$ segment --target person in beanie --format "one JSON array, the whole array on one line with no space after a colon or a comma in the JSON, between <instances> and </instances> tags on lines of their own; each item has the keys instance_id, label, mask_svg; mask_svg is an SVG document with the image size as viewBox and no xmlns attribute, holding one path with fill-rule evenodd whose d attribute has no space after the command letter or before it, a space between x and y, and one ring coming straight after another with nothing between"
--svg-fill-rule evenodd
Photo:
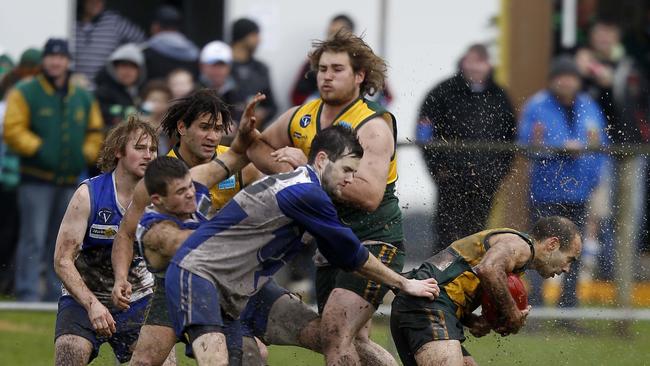
<instances>
[{"instance_id":1,"label":"person in beanie","mask_svg":"<svg viewBox=\"0 0 650 366\"><path fill-rule=\"evenodd\" d=\"M254 54L260 42L260 28L253 20L242 18L233 23L232 30L232 39L231 43L232 51L232 74L240 88L245 100L249 100L259 92L266 94L266 100L262 101L256 111L258 120L263 124L271 121L277 111L277 106L273 96L269 69L264 63L254 58Z\"/></svg>"},{"instance_id":2,"label":"person in beanie","mask_svg":"<svg viewBox=\"0 0 650 366\"><path fill-rule=\"evenodd\" d=\"M95 94L100 105L104 121L108 130L121 122L127 120L130 115L136 113L139 102L139 93L146 77L145 62L142 52L138 46L132 43L121 46L113 52L107 61L104 71L99 74L96 80L97 87Z\"/></svg>"},{"instance_id":3,"label":"person in beanie","mask_svg":"<svg viewBox=\"0 0 650 366\"><path fill-rule=\"evenodd\" d=\"M52 38L47 41L43 50L42 71L33 78L21 82L9 92L5 117L4 140L11 150L21 156L21 184L18 189L18 204L20 212L20 224L19 239L16 257L16 296L19 301L55 301L60 296L60 284L53 270L52 261L57 231L67 205L82 172L88 165L95 163L103 138L103 122L98 104L92 94L69 81L70 54L67 41L63 39ZM46 268L45 293L41 292L41 274Z\"/></svg>"},{"instance_id":4,"label":"person in beanie","mask_svg":"<svg viewBox=\"0 0 650 366\"><path fill-rule=\"evenodd\" d=\"M547 88L534 95L524 106L518 132L518 142L523 145L565 148L568 152L561 154L554 154L538 152L528 155L531 162L530 175L530 193L531 223L544 216L564 216L576 224L581 232L584 231L586 208L590 195L599 182L601 170L606 158L603 154L583 153L587 147L596 147L609 144L605 130L606 122L601 108L588 94L581 92L581 81L579 72L572 56L562 55L552 61L549 72ZM576 259L572 271L563 278L563 289L559 302L559 307L574 307L578 305L576 290L580 261ZM542 279L538 274L529 271L528 276L532 286L529 296L530 305L542 305Z\"/></svg>"}]
</instances>

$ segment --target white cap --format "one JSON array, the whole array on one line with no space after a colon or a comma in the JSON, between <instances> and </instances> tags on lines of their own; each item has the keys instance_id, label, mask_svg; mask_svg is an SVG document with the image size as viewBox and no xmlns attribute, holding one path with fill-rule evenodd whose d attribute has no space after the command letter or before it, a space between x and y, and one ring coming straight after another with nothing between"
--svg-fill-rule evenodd
<instances>
[{"instance_id":1,"label":"white cap","mask_svg":"<svg viewBox=\"0 0 650 366\"><path fill-rule=\"evenodd\" d=\"M204 46L200 54L200 62L207 64L215 64L220 62L228 64L232 63L232 53L231 49L229 45L221 41L212 41Z\"/></svg>"}]
</instances>

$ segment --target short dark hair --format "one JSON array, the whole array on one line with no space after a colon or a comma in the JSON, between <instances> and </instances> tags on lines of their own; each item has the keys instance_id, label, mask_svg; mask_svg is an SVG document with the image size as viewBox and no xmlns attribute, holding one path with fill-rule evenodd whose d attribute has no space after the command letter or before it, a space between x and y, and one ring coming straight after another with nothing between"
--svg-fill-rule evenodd
<instances>
[{"instance_id":1,"label":"short dark hair","mask_svg":"<svg viewBox=\"0 0 650 366\"><path fill-rule=\"evenodd\" d=\"M184 178L189 173L189 169L183 161L173 157L163 156L155 159L148 164L144 176L144 183L149 195L158 194L163 196L167 196L167 185L171 180Z\"/></svg>"},{"instance_id":2,"label":"short dark hair","mask_svg":"<svg viewBox=\"0 0 650 366\"><path fill-rule=\"evenodd\" d=\"M531 232L531 236L537 241L541 241L550 237L558 237L560 241L560 249L564 251L569 248L576 235L580 236L580 232L576 224L567 218L560 216L552 216L548 217L541 217L534 225Z\"/></svg>"},{"instance_id":3,"label":"short dark hair","mask_svg":"<svg viewBox=\"0 0 650 366\"><path fill-rule=\"evenodd\" d=\"M355 28L355 24L351 17L345 14L338 14L331 19L330 23L338 22L342 22L346 24L346 27L350 30L348 31L354 32Z\"/></svg>"},{"instance_id":4,"label":"short dark hair","mask_svg":"<svg viewBox=\"0 0 650 366\"><path fill-rule=\"evenodd\" d=\"M308 163L313 164L317 153L321 151L325 152L328 156L329 160L333 162L344 156L344 152L346 156L351 156L361 159L363 156L364 150L360 143L354 130L346 126L340 125L334 125L319 132L312 141L311 148L308 159Z\"/></svg>"},{"instance_id":5,"label":"short dark hair","mask_svg":"<svg viewBox=\"0 0 650 366\"><path fill-rule=\"evenodd\" d=\"M232 121L230 112L227 105L218 95L216 90L204 88L196 91L185 97L173 100L171 105L168 109L160 124L162 130L171 138L178 137L177 123L182 120L188 128L201 115L207 113L211 115L210 122L216 121L218 115L221 114L224 131L229 132Z\"/></svg>"}]
</instances>

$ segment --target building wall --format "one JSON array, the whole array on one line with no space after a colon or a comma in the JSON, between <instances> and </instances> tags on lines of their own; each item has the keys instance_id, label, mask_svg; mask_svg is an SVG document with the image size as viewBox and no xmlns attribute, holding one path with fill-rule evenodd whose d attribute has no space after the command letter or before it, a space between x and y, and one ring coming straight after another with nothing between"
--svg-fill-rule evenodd
<instances>
[{"instance_id":1,"label":"building wall","mask_svg":"<svg viewBox=\"0 0 650 366\"><path fill-rule=\"evenodd\" d=\"M72 7L74 1L66 0L21 0L3 2L0 13L0 48L9 52L13 59L17 61L23 51L30 47L41 48L49 37L69 37L73 16Z\"/></svg>"}]
</instances>

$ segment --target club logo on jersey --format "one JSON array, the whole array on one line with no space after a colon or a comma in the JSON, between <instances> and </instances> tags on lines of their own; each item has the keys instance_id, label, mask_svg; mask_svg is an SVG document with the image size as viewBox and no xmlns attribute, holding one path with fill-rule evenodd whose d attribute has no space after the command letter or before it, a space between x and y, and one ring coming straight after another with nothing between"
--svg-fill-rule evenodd
<instances>
[{"instance_id":1,"label":"club logo on jersey","mask_svg":"<svg viewBox=\"0 0 650 366\"><path fill-rule=\"evenodd\" d=\"M105 239L110 240L114 239L118 229L118 225L107 225L93 224L90 228L89 233L89 237L96 239Z\"/></svg>"},{"instance_id":2,"label":"club logo on jersey","mask_svg":"<svg viewBox=\"0 0 650 366\"><path fill-rule=\"evenodd\" d=\"M113 213L110 209L106 208L101 208L98 212L97 214L101 221L105 224L107 224L111 219L113 215Z\"/></svg>"},{"instance_id":3,"label":"club logo on jersey","mask_svg":"<svg viewBox=\"0 0 650 366\"><path fill-rule=\"evenodd\" d=\"M311 115L309 114L302 116L300 120L300 125L302 128L306 128L311 122Z\"/></svg>"},{"instance_id":4,"label":"club logo on jersey","mask_svg":"<svg viewBox=\"0 0 650 366\"><path fill-rule=\"evenodd\" d=\"M236 185L236 180L235 175L233 175L227 179L223 181L218 184L218 189L223 190L230 189L234 189Z\"/></svg>"},{"instance_id":5,"label":"club logo on jersey","mask_svg":"<svg viewBox=\"0 0 650 366\"><path fill-rule=\"evenodd\" d=\"M351 123L343 121L340 121L336 124L338 125L346 127L352 129L352 127Z\"/></svg>"}]
</instances>

